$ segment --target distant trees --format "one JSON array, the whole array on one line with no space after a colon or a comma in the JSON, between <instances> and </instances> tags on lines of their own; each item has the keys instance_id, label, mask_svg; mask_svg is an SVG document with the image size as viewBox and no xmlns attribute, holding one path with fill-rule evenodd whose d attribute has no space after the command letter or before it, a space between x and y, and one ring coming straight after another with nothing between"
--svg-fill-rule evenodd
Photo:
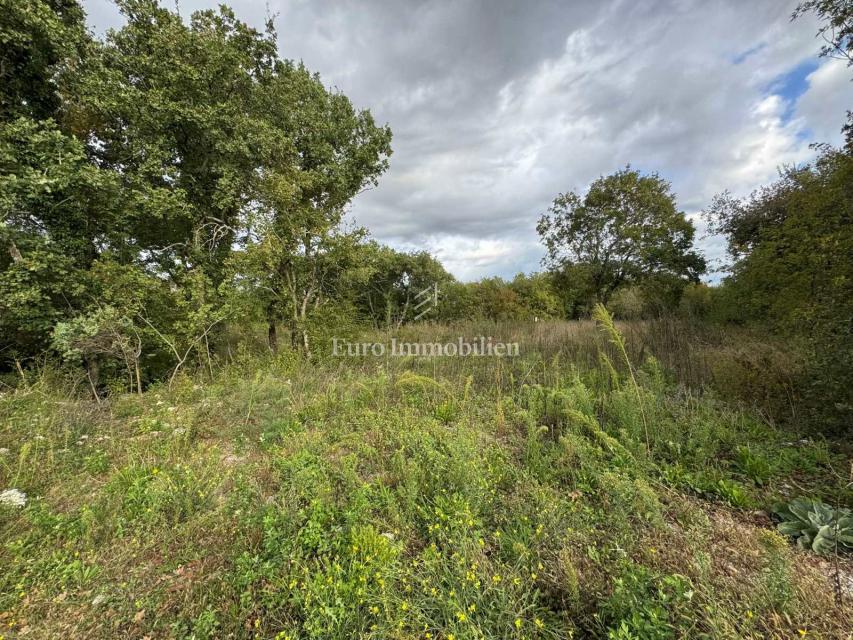
<instances>
[{"instance_id":1,"label":"distant trees","mask_svg":"<svg viewBox=\"0 0 853 640\"><path fill-rule=\"evenodd\" d=\"M694 232L693 224L677 208L669 183L656 174L644 175L638 171L627 168L595 180L583 196L573 192L560 194L539 221L537 230L547 250L546 263L567 288L572 287L575 299L586 305L595 302L606 303L619 288L630 285L656 288L659 297L672 297L676 303L681 288L688 282L696 282L705 268L705 261L692 247Z\"/></svg>"},{"instance_id":2,"label":"distant trees","mask_svg":"<svg viewBox=\"0 0 853 640\"><path fill-rule=\"evenodd\" d=\"M564 309L551 275L546 273L520 274L509 281L499 277L484 278L475 282L460 283L453 281L445 283L441 288L438 308L434 318L443 321L450 321L470 319L484 319L496 321L523 321L551 319L564 317Z\"/></svg>"},{"instance_id":3,"label":"distant trees","mask_svg":"<svg viewBox=\"0 0 853 640\"><path fill-rule=\"evenodd\" d=\"M372 242L365 245L362 250L363 259L361 263L368 274L355 297L361 314L376 328L399 328L405 321L410 320L420 312L414 309L420 301L416 296L430 287L438 286L441 300L449 294L448 286L455 280L435 258L426 252L405 253ZM437 319L437 313L431 310L424 318Z\"/></svg>"}]
</instances>

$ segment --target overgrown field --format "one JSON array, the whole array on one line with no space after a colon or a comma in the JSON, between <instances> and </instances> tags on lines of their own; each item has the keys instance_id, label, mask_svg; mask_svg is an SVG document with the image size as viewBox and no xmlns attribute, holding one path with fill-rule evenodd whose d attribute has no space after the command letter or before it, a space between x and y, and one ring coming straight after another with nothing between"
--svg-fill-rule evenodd
<instances>
[{"instance_id":1,"label":"overgrown field","mask_svg":"<svg viewBox=\"0 0 853 640\"><path fill-rule=\"evenodd\" d=\"M326 358L310 364L286 352L276 358L236 354L219 368L137 394L116 394L97 404L48 371L0 397L0 490L15 488L27 494L26 506L0 506L0 638L417 638L435 640L487 638L848 638L853 625L853 573L849 555L800 549L777 531L772 506L808 495L836 508L850 506L849 459L839 444L796 433L796 419L775 427L760 401L740 406L706 382L738 384L733 364L701 355L702 343L664 339L643 341L643 327L625 327L626 351L587 324L514 327L522 355L516 358ZM477 334L497 327L410 329L411 336ZM759 384L776 374L750 372L741 384Z\"/></svg>"}]
</instances>

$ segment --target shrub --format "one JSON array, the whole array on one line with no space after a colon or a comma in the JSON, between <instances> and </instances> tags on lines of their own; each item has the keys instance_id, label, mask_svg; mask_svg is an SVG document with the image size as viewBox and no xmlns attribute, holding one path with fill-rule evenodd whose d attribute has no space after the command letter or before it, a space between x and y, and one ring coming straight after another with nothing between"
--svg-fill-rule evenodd
<instances>
[{"instance_id":1,"label":"shrub","mask_svg":"<svg viewBox=\"0 0 853 640\"><path fill-rule=\"evenodd\" d=\"M614 582L614 590L602 608L603 619L609 623L607 631L610 640L625 640L639 638L646 640L662 640L674 637L682 622L693 595L693 588L689 578L678 574L659 576L646 567L630 562Z\"/></svg>"}]
</instances>

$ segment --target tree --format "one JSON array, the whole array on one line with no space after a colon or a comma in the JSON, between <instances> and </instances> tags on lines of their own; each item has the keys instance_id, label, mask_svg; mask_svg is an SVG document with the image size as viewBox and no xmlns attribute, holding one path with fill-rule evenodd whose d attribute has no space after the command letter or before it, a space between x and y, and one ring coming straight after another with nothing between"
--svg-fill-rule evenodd
<instances>
[{"instance_id":1,"label":"tree","mask_svg":"<svg viewBox=\"0 0 853 640\"><path fill-rule=\"evenodd\" d=\"M562 316L561 302L554 288L554 280L549 273L536 273L528 275L519 272L509 285L516 294L523 311L522 315L528 319L538 319L557 318Z\"/></svg>"},{"instance_id":2,"label":"tree","mask_svg":"<svg viewBox=\"0 0 853 640\"><path fill-rule=\"evenodd\" d=\"M294 153L262 170L249 250L257 256L255 275L260 289L266 292L270 347L275 349L277 342L275 325L280 319L288 318L293 344L310 355L309 334L306 325L310 315L333 297L363 235L361 231L343 232L340 226L346 207L359 192L375 184L388 165L391 135L390 128L376 125L369 111L355 109L345 95L325 88L317 75L298 65L278 61L265 81L259 100L269 126L285 133Z\"/></svg>"},{"instance_id":3,"label":"tree","mask_svg":"<svg viewBox=\"0 0 853 640\"><path fill-rule=\"evenodd\" d=\"M556 272L571 271L574 277L581 279L588 299L606 304L613 292L624 285L648 283L654 278L666 277L674 287L680 287L689 282L696 281L705 268L704 259L692 249L694 230L692 223L677 208L669 183L656 174L644 175L628 167L611 175L597 179L583 197L573 192L558 195L547 213L540 218L537 230L548 251L544 263Z\"/></svg>"},{"instance_id":4,"label":"tree","mask_svg":"<svg viewBox=\"0 0 853 640\"><path fill-rule=\"evenodd\" d=\"M472 295L476 303L475 315L497 321L505 321L519 319L524 315L524 309L518 293L510 287L508 283L499 277L484 278L471 285L473 291Z\"/></svg>"},{"instance_id":5,"label":"tree","mask_svg":"<svg viewBox=\"0 0 853 640\"><path fill-rule=\"evenodd\" d=\"M399 328L405 321L413 318L417 313L413 307L419 302L415 298L417 294L432 286L438 286L440 292L439 299L443 297L445 289L454 279L435 258L426 252L405 253L372 242L364 246L365 261L369 264L369 275L358 297L361 310L371 321L375 328ZM429 317L435 318L436 310Z\"/></svg>"},{"instance_id":6,"label":"tree","mask_svg":"<svg viewBox=\"0 0 853 640\"><path fill-rule=\"evenodd\" d=\"M72 135L64 120L64 105L55 79L66 69L81 66L90 45L80 6L72 0L31 0L27 2L0 1L0 201L0 351L4 359L30 357L48 346L50 331L55 323L75 313L84 299L84 273L98 254L98 244L104 242L114 219L118 199L116 175L89 162L84 144Z\"/></svg>"},{"instance_id":7,"label":"tree","mask_svg":"<svg viewBox=\"0 0 853 640\"><path fill-rule=\"evenodd\" d=\"M216 287L224 277L223 265L256 199L261 170L292 156L292 148L283 131L270 125L259 97L278 56L271 25L264 34L239 21L228 7L194 13L187 25L178 14L161 7L155 0L119 0L118 5L128 22L121 29L109 32L104 42L94 45L84 64L60 76L68 121L74 133L87 142L87 153L96 166L112 169L121 178L122 212L115 222L109 248L124 260L140 260L177 283L179 276L199 267Z\"/></svg>"},{"instance_id":8,"label":"tree","mask_svg":"<svg viewBox=\"0 0 853 640\"><path fill-rule=\"evenodd\" d=\"M806 403L825 425L848 425L853 408L849 372L853 366L853 267L850 258L853 253L853 157L826 147L813 165L787 169L776 183L759 189L747 199L735 199L727 194L718 197L705 213L711 231L725 235L733 262L724 290L733 299L741 321L755 322L804 346L810 363L803 387Z\"/></svg>"}]
</instances>

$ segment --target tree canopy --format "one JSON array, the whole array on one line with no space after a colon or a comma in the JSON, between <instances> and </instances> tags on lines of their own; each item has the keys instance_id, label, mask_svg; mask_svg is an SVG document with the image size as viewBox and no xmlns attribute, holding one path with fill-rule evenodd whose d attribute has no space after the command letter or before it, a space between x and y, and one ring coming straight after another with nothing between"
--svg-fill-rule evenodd
<instances>
[{"instance_id":1,"label":"tree canopy","mask_svg":"<svg viewBox=\"0 0 853 640\"><path fill-rule=\"evenodd\" d=\"M576 281L589 300L606 303L618 288L632 284L647 284L657 280L676 290L686 282L696 281L705 268L704 260L693 248L694 227L677 208L669 183L656 174L644 175L629 167L594 181L583 197L573 191L558 195L549 210L540 218L537 229L547 250L546 263L552 270L563 273L571 280Z\"/></svg>"}]
</instances>

